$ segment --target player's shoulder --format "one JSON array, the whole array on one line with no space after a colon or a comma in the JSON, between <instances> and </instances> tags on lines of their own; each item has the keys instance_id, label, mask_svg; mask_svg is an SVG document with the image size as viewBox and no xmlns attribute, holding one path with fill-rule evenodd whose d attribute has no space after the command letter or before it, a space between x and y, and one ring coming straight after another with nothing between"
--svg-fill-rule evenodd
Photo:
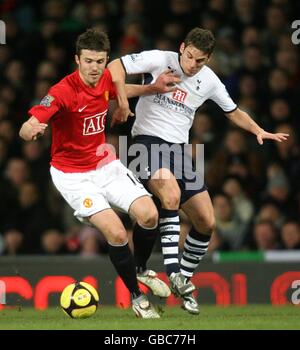
<instances>
[{"instance_id":1,"label":"player's shoulder","mask_svg":"<svg viewBox=\"0 0 300 350\"><path fill-rule=\"evenodd\" d=\"M60 93L69 92L75 88L76 86L75 76L75 72L68 75L63 78L57 83L51 87L51 90Z\"/></svg>"},{"instance_id":2,"label":"player's shoulder","mask_svg":"<svg viewBox=\"0 0 300 350\"><path fill-rule=\"evenodd\" d=\"M107 68L106 67L103 71L102 75L100 79L100 83L102 87L106 87L111 85L112 83L112 76L110 70Z\"/></svg>"},{"instance_id":3,"label":"player's shoulder","mask_svg":"<svg viewBox=\"0 0 300 350\"><path fill-rule=\"evenodd\" d=\"M147 54L149 56L153 57L153 59L158 60L164 60L171 56L172 56L177 53L170 51L165 51L157 49L155 49L151 50L144 51L140 54L144 55Z\"/></svg>"},{"instance_id":4,"label":"player's shoulder","mask_svg":"<svg viewBox=\"0 0 300 350\"><path fill-rule=\"evenodd\" d=\"M154 49L156 50L151 50L151 52L155 55L159 55L161 57L173 58L178 59L178 53L173 51L162 50Z\"/></svg>"},{"instance_id":5,"label":"player's shoulder","mask_svg":"<svg viewBox=\"0 0 300 350\"><path fill-rule=\"evenodd\" d=\"M107 79L112 79L112 76L110 70L107 68L106 67L103 71L103 72L102 76L106 78Z\"/></svg>"},{"instance_id":6,"label":"player's shoulder","mask_svg":"<svg viewBox=\"0 0 300 350\"><path fill-rule=\"evenodd\" d=\"M201 70L202 73L206 75L214 78L218 78L216 74L209 66L206 65L205 64Z\"/></svg>"},{"instance_id":7,"label":"player's shoulder","mask_svg":"<svg viewBox=\"0 0 300 350\"><path fill-rule=\"evenodd\" d=\"M217 84L221 83L221 81L220 79L214 71L209 67L205 65L204 65L200 72L202 77L205 77L207 80L208 81L213 84Z\"/></svg>"},{"instance_id":8,"label":"player's shoulder","mask_svg":"<svg viewBox=\"0 0 300 350\"><path fill-rule=\"evenodd\" d=\"M78 82L77 85L73 75L74 73L68 75L63 78L57 83L52 86L49 90L48 94L58 101L59 101L59 103L65 106L69 105L71 101L76 100L75 96L78 88Z\"/></svg>"}]
</instances>

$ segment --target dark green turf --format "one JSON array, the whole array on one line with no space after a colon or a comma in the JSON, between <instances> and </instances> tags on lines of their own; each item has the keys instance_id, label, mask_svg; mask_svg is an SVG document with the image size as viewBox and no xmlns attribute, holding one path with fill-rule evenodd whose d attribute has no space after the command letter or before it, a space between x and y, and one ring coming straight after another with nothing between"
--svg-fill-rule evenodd
<instances>
[{"instance_id":1,"label":"dark green turf","mask_svg":"<svg viewBox=\"0 0 300 350\"><path fill-rule=\"evenodd\" d=\"M69 330L74 329L78 330L83 329L114 330L130 329L135 330L142 329L146 330L157 329L175 330L192 329L204 330L227 329L231 329L235 330L240 329L262 330L281 329L300 329L300 307L291 306L273 307L269 305L250 305L243 307L232 306L228 307L206 306L201 306L201 314L196 316L189 314L178 307L163 307L161 311L163 312L161 319L147 320L136 318L131 309L125 310L107 306L100 306L95 315L87 319L77 320L72 319L65 315L60 308L51 308L45 311L37 311L32 308L14 309L8 309L0 310L0 330L9 329L16 329L20 330L25 329Z\"/></svg>"}]
</instances>

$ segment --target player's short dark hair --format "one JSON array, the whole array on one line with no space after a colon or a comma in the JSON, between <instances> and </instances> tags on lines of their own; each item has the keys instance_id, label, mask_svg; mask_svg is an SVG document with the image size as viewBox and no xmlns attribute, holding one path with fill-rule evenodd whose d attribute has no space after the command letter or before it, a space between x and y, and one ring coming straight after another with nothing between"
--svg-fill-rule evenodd
<instances>
[{"instance_id":1,"label":"player's short dark hair","mask_svg":"<svg viewBox=\"0 0 300 350\"><path fill-rule=\"evenodd\" d=\"M215 45L216 40L213 34L210 30L203 29L198 27L196 27L189 32L185 38L184 42L185 46L192 45L196 48L202 51L206 54L210 54L209 55L213 52Z\"/></svg>"},{"instance_id":2,"label":"player's short dark hair","mask_svg":"<svg viewBox=\"0 0 300 350\"><path fill-rule=\"evenodd\" d=\"M92 28L90 29L78 36L76 43L76 53L79 57L81 53L81 50L85 49L88 50L102 52L107 52L108 55L110 51L110 42L108 36L105 32L95 29Z\"/></svg>"}]
</instances>

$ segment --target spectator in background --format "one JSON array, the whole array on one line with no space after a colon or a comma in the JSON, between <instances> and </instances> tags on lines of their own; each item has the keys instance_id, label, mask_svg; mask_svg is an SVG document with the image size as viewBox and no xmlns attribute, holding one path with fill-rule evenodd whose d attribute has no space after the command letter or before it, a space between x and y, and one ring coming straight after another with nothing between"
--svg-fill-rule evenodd
<instances>
[{"instance_id":1,"label":"spectator in background","mask_svg":"<svg viewBox=\"0 0 300 350\"><path fill-rule=\"evenodd\" d=\"M212 159L212 160L207 172L207 183L212 189L217 190L221 188L225 176L229 175L239 175L251 189L251 193L256 188L261 181L262 176L261 169L262 160L258 152L249 151L248 140L244 135L243 131L236 129L230 129L227 133L223 142L224 144Z\"/></svg>"},{"instance_id":2,"label":"spectator in background","mask_svg":"<svg viewBox=\"0 0 300 350\"><path fill-rule=\"evenodd\" d=\"M216 222L216 232L220 242L219 250L240 250L244 248L244 241L247 234L248 226L245 222L244 223L238 214L234 209L232 201L230 197L224 193L220 193L213 197L213 204L215 212Z\"/></svg>"},{"instance_id":3,"label":"spectator in background","mask_svg":"<svg viewBox=\"0 0 300 350\"><path fill-rule=\"evenodd\" d=\"M57 69L59 73L59 77L67 73L69 66L68 68L67 61L66 63L67 57L66 49L63 45L65 44L52 41L54 42L49 42L46 47L46 55L45 59L50 62L54 64Z\"/></svg>"},{"instance_id":4,"label":"spectator in background","mask_svg":"<svg viewBox=\"0 0 300 350\"><path fill-rule=\"evenodd\" d=\"M216 130L212 119L209 114L204 112L199 109L196 113L191 132L192 133L191 144L205 144L205 156L204 161L207 162L211 160L212 155L216 149L218 145L218 138L216 134Z\"/></svg>"},{"instance_id":5,"label":"spectator in background","mask_svg":"<svg viewBox=\"0 0 300 350\"><path fill-rule=\"evenodd\" d=\"M260 46L261 42L261 39L260 34L258 28L251 26L246 26L243 31L241 37L241 42L243 46L243 47L252 46Z\"/></svg>"},{"instance_id":6,"label":"spectator in background","mask_svg":"<svg viewBox=\"0 0 300 350\"><path fill-rule=\"evenodd\" d=\"M285 99L281 98L276 98L271 101L270 102L269 106L269 110L267 114L264 119L264 125L269 128L273 130L282 124L291 122L291 107L287 101Z\"/></svg>"},{"instance_id":7,"label":"spectator in background","mask_svg":"<svg viewBox=\"0 0 300 350\"><path fill-rule=\"evenodd\" d=\"M15 255L24 253L23 245L24 241L24 236L22 232L15 229L12 229L5 231L3 235L4 237L4 249L2 253L4 255Z\"/></svg>"},{"instance_id":8,"label":"spectator in background","mask_svg":"<svg viewBox=\"0 0 300 350\"><path fill-rule=\"evenodd\" d=\"M154 46L158 48L156 49L163 50L171 51L177 48L174 47L176 47L172 40L168 37L166 35L162 35L157 37L154 43Z\"/></svg>"},{"instance_id":9,"label":"spectator in background","mask_svg":"<svg viewBox=\"0 0 300 350\"><path fill-rule=\"evenodd\" d=\"M174 22L181 23L183 26L183 33L193 26L194 23L193 18L194 20L193 11L193 5L194 5L192 0L168 0L168 17L173 19ZM177 39L181 39L183 38L179 38Z\"/></svg>"},{"instance_id":10,"label":"spectator in background","mask_svg":"<svg viewBox=\"0 0 300 350\"><path fill-rule=\"evenodd\" d=\"M299 82L300 77L299 60L299 55L294 46L287 49L286 48L280 49L276 52L276 64L278 68L282 69L286 72L287 72L289 80L289 87L295 87ZM289 41L291 44L291 40L289 35Z\"/></svg>"},{"instance_id":11,"label":"spectator in background","mask_svg":"<svg viewBox=\"0 0 300 350\"><path fill-rule=\"evenodd\" d=\"M18 155L19 151L19 142L14 142L16 134L15 127L13 121L8 119L3 119L5 120L0 120L0 137L4 139L6 143L7 147L8 155L9 157L16 156Z\"/></svg>"},{"instance_id":12,"label":"spectator in background","mask_svg":"<svg viewBox=\"0 0 300 350\"><path fill-rule=\"evenodd\" d=\"M19 191L18 205L14 216L8 224L9 225L18 229L24 233L24 248L27 253L36 253L39 251L40 239L42 232L53 225L54 225L48 208L41 198L41 194L38 189L35 183L31 182L26 182L20 186Z\"/></svg>"},{"instance_id":13,"label":"spectator in background","mask_svg":"<svg viewBox=\"0 0 300 350\"><path fill-rule=\"evenodd\" d=\"M40 102L41 100L47 93L52 84L51 85L51 80L46 78L44 78L36 80L34 88L34 96L30 103L30 106L32 106Z\"/></svg>"},{"instance_id":14,"label":"spectator in background","mask_svg":"<svg viewBox=\"0 0 300 350\"><path fill-rule=\"evenodd\" d=\"M3 178L4 169L5 169L7 161L7 153L8 155L7 145L5 139L2 137L0 137L0 183L2 182ZM1 184L0 186L1 188Z\"/></svg>"},{"instance_id":15,"label":"spectator in background","mask_svg":"<svg viewBox=\"0 0 300 350\"><path fill-rule=\"evenodd\" d=\"M26 161L20 158L12 158L8 161L7 165L6 172L7 187L11 187L11 192L17 193L20 188L24 183L30 179L31 173L30 175L30 170Z\"/></svg>"},{"instance_id":16,"label":"spectator in background","mask_svg":"<svg viewBox=\"0 0 300 350\"><path fill-rule=\"evenodd\" d=\"M286 16L283 7L272 5L267 8L265 15L266 19L266 27L263 31L262 36L262 40L264 49L267 55L271 55L274 50L276 49L277 43L281 34L282 34L288 30L288 24Z\"/></svg>"},{"instance_id":17,"label":"spectator in background","mask_svg":"<svg viewBox=\"0 0 300 350\"><path fill-rule=\"evenodd\" d=\"M217 38L217 42L218 42L214 56L220 66L219 73L221 77L225 77L232 74L240 67L241 63L241 56L240 51L237 45L237 40L236 36L234 32L231 28L224 28L219 31Z\"/></svg>"},{"instance_id":18,"label":"spectator in background","mask_svg":"<svg viewBox=\"0 0 300 350\"><path fill-rule=\"evenodd\" d=\"M43 80L43 79L51 81L57 81L59 74L58 76L58 72L57 68L54 63L50 61L45 60L39 63L37 68L36 75L37 79L39 79Z\"/></svg>"},{"instance_id":19,"label":"spectator in background","mask_svg":"<svg viewBox=\"0 0 300 350\"><path fill-rule=\"evenodd\" d=\"M300 227L299 222L295 221L287 221L282 227L280 232L281 244L281 248L284 249L300 249Z\"/></svg>"},{"instance_id":20,"label":"spectator in background","mask_svg":"<svg viewBox=\"0 0 300 350\"><path fill-rule=\"evenodd\" d=\"M240 68L235 71L232 75L228 77L224 80L226 84L228 84L229 93L232 93L234 97L239 94L238 87L239 81L241 76L247 75L253 77L257 84L257 95L260 95L265 85L265 80L267 79L268 71L268 66L264 61L262 53L260 47L254 45L243 47L242 58L242 64Z\"/></svg>"},{"instance_id":21,"label":"spectator in background","mask_svg":"<svg viewBox=\"0 0 300 350\"><path fill-rule=\"evenodd\" d=\"M55 229L49 229L45 231L41 234L40 246L41 245L40 251L42 254L53 255L67 254L68 252L65 245L65 238L64 236L59 230Z\"/></svg>"},{"instance_id":22,"label":"spectator in background","mask_svg":"<svg viewBox=\"0 0 300 350\"><path fill-rule=\"evenodd\" d=\"M79 254L82 256L87 257L91 257L99 255L101 253L108 253L108 245L104 236L96 228L88 226L84 226L80 231L79 235L80 245L80 249Z\"/></svg>"},{"instance_id":23,"label":"spectator in background","mask_svg":"<svg viewBox=\"0 0 300 350\"><path fill-rule=\"evenodd\" d=\"M297 137L296 131L290 123L284 123L279 125L279 126L275 128L275 132L288 132L290 136L288 142L284 143L276 144L277 151L275 154L275 160L280 163L288 177L290 182L291 188L295 191L300 190L300 181L299 183L300 175L300 148Z\"/></svg>"},{"instance_id":24,"label":"spectator in background","mask_svg":"<svg viewBox=\"0 0 300 350\"><path fill-rule=\"evenodd\" d=\"M268 181L267 186L267 191L266 196L267 198L275 201L280 204L282 208L283 207L287 204L289 198L289 194L290 188L289 183L284 173L280 173L275 175Z\"/></svg>"},{"instance_id":25,"label":"spectator in background","mask_svg":"<svg viewBox=\"0 0 300 350\"><path fill-rule=\"evenodd\" d=\"M120 40L119 49L121 55L124 55L139 51L143 46L143 36L144 38L143 30L143 26L140 20L131 20L130 22L126 23L126 27L125 25L123 29L123 34Z\"/></svg>"},{"instance_id":26,"label":"spectator in background","mask_svg":"<svg viewBox=\"0 0 300 350\"><path fill-rule=\"evenodd\" d=\"M23 88L24 90L25 80L25 69L24 65L21 61L17 60L12 60L7 64L7 68L5 72L5 77L10 85L20 93Z\"/></svg>"},{"instance_id":27,"label":"spectator in background","mask_svg":"<svg viewBox=\"0 0 300 350\"><path fill-rule=\"evenodd\" d=\"M280 230L285 220L285 216L282 211L279 205L274 201L270 201L265 203L264 203L258 212L255 218L256 223L257 222L266 221L270 221L277 230Z\"/></svg>"},{"instance_id":28,"label":"spectator in background","mask_svg":"<svg viewBox=\"0 0 300 350\"><path fill-rule=\"evenodd\" d=\"M250 224L253 219L254 215L254 206L252 202L248 199L245 193L243 183L239 176L229 176L224 180L223 187L223 191L231 198L233 206L234 206L234 210L245 224Z\"/></svg>"},{"instance_id":29,"label":"spectator in background","mask_svg":"<svg viewBox=\"0 0 300 350\"><path fill-rule=\"evenodd\" d=\"M266 95L266 96L269 100L269 102L276 98L282 98L288 101L290 101L292 96L291 91L289 87L289 83L288 74L283 69L277 68L273 68L270 72L269 76L268 77L268 83L269 87L268 91L265 91Z\"/></svg>"},{"instance_id":30,"label":"spectator in background","mask_svg":"<svg viewBox=\"0 0 300 350\"><path fill-rule=\"evenodd\" d=\"M247 26L251 25L256 27L257 25L259 16L257 15L256 8L255 9L256 2L253 0L235 0L233 3L233 11L232 16L233 22L232 24L235 29L239 32L246 26Z\"/></svg>"},{"instance_id":31,"label":"spectator in background","mask_svg":"<svg viewBox=\"0 0 300 350\"><path fill-rule=\"evenodd\" d=\"M266 220L258 222L254 225L253 234L254 241L255 247L258 250L266 251L267 250L275 250L279 248L278 235L278 233L272 222L267 220Z\"/></svg>"},{"instance_id":32,"label":"spectator in background","mask_svg":"<svg viewBox=\"0 0 300 350\"><path fill-rule=\"evenodd\" d=\"M49 155L45 152L45 148L41 140L37 140L36 142L32 141L33 142L23 143L22 147L22 151L23 157L26 160L31 172L31 178L38 186L40 190L47 190L47 186L50 179L49 172Z\"/></svg>"},{"instance_id":33,"label":"spectator in background","mask_svg":"<svg viewBox=\"0 0 300 350\"><path fill-rule=\"evenodd\" d=\"M29 180L30 174L29 169L27 163L23 159L15 158L10 158L7 163L4 171L3 178L0 182L0 197L4 199L0 201L0 230L3 231L12 227L8 223L13 221L15 217L17 211L18 205L15 203L18 203L18 194L19 190L24 183Z\"/></svg>"}]
</instances>

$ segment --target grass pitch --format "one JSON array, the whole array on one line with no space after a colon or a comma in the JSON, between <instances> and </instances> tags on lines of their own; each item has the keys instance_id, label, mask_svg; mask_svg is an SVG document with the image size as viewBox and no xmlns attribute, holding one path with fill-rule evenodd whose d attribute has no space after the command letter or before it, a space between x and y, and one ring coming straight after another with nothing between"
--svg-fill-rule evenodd
<instances>
[{"instance_id":1,"label":"grass pitch","mask_svg":"<svg viewBox=\"0 0 300 350\"><path fill-rule=\"evenodd\" d=\"M289 329L300 330L300 308L293 306L285 306L257 305L220 307L216 306L206 306L202 306L200 315L191 315L178 307L162 307L161 312L161 319L144 320L136 318L131 309L119 309L115 307L107 306L100 306L96 313L90 318L78 320L72 319L65 315L60 308L50 308L44 311L38 311L32 308L14 309L6 309L0 310L0 330L272 330L276 329L283 330Z\"/></svg>"}]
</instances>

